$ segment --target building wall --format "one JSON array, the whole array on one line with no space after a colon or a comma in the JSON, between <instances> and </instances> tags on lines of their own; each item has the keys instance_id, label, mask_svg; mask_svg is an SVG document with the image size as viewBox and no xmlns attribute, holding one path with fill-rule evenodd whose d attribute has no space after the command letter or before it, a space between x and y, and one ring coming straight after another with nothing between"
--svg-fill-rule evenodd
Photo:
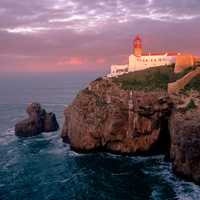
<instances>
[{"instance_id":1,"label":"building wall","mask_svg":"<svg viewBox=\"0 0 200 200\"><path fill-rule=\"evenodd\" d=\"M200 57L195 56L194 59L194 64L200 66Z\"/></svg>"},{"instance_id":2,"label":"building wall","mask_svg":"<svg viewBox=\"0 0 200 200\"><path fill-rule=\"evenodd\" d=\"M167 65L169 65L173 63L175 63L175 56L167 56L167 54L163 55L157 55L153 56L149 55L145 56L137 57L133 55L130 55L129 58L129 71L134 71L146 69L152 67Z\"/></svg>"},{"instance_id":3,"label":"building wall","mask_svg":"<svg viewBox=\"0 0 200 200\"><path fill-rule=\"evenodd\" d=\"M178 73L187 68L190 66L193 66L195 62L195 57L191 54L181 54L177 55L176 61L175 72L176 73Z\"/></svg>"},{"instance_id":4,"label":"building wall","mask_svg":"<svg viewBox=\"0 0 200 200\"><path fill-rule=\"evenodd\" d=\"M168 84L168 93L171 94L176 93L178 92L186 86L192 79L200 74L200 68L196 68L196 70L190 72L180 79L175 82L171 83Z\"/></svg>"},{"instance_id":5,"label":"building wall","mask_svg":"<svg viewBox=\"0 0 200 200\"><path fill-rule=\"evenodd\" d=\"M112 77L117 76L128 72L128 65L112 65L111 68L111 74L110 74L107 76L111 77L114 76Z\"/></svg>"}]
</instances>

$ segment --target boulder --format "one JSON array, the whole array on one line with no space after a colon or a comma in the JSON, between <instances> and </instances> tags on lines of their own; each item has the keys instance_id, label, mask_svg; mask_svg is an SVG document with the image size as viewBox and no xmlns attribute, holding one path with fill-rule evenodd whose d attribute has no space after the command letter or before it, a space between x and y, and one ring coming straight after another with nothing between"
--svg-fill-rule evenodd
<instances>
[{"instance_id":1,"label":"boulder","mask_svg":"<svg viewBox=\"0 0 200 200\"><path fill-rule=\"evenodd\" d=\"M19 122L15 125L15 133L17 136L26 137L37 135L43 132L48 132L57 131L59 128L59 126L57 122L56 117L54 113L47 113L45 109L43 109L39 103L31 103L27 108L26 110L28 115L28 118Z\"/></svg>"}]
</instances>

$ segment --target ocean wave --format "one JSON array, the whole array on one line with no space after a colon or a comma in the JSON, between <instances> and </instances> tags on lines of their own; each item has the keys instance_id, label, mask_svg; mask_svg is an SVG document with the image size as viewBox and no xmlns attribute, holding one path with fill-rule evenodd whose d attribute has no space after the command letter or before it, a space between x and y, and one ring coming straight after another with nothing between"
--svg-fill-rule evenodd
<instances>
[{"instance_id":1,"label":"ocean wave","mask_svg":"<svg viewBox=\"0 0 200 200\"><path fill-rule=\"evenodd\" d=\"M7 145L11 143L16 140L16 137L14 133L14 128L9 128L9 129L2 133L0 137L0 144L3 145Z\"/></svg>"},{"instance_id":2,"label":"ocean wave","mask_svg":"<svg viewBox=\"0 0 200 200\"><path fill-rule=\"evenodd\" d=\"M158 160L162 160L164 159L164 155L160 155L148 156L132 156L126 155L128 156L123 155L119 155L110 153L105 153L105 155L113 159L127 159L134 164L141 163L141 162L145 162L155 160L160 161Z\"/></svg>"},{"instance_id":3,"label":"ocean wave","mask_svg":"<svg viewBox=\"0 0 200 200\"><path fill-rule=\"evenodd\" d=\"M149 175L155 177L155 176L160 177L167 183L171 185L171 187L175 193L176 195L176 199L179 200L199 200L200 198L200 187L191 182L187 182L178 178L172 173L171 168L171 164L161 161L162 162L158 165L154 166L150 166L145 169L141 170L147 175ZM162 193L162 189L160 185L156 185L152 188L154 188L154 191L152 193L152 199L160 199L158 198Z\"/></svg>"}]
</instances>

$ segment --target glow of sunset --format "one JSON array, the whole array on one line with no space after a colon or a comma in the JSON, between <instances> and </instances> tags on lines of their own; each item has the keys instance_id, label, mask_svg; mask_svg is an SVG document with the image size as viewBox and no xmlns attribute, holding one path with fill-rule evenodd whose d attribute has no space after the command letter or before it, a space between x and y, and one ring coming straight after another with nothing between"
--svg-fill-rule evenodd
<instances>
[{"instance_id":1,"label":"glow of sunset","mask_svg":"<svg viewBox=\"0 0 200 200\"><path fill-rule=\"evenodd\" d=\"M154 0L109 0L70 0L66 1L62 0L19 0L0 0L0 73L8 72L50 72L104 70L108 69L112 63L126 63L129 54L131 53L133 37L138 33L142 35L144 46L147 47L147 51L172 51L189 52L200 56L200 50L198 41L200 41L200 0L194 0L187 1L177 0L170 0L166 1Z\"/></svg>"}]
</instances>

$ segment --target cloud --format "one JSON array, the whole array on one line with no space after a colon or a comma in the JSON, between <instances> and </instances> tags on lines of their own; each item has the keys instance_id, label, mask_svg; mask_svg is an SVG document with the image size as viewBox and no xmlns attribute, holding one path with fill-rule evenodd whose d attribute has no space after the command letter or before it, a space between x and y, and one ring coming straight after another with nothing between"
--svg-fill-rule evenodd
<instances>
[{"instance_id":1,"label":"cloud","mask_svg":"<svg viewBox=\"0 0 200 200\"><path fill-rule=\"evenodd\" d=\"M104 66L105 69L112 63L123 63L125 59L131 51L133 35L141 32L144 39L144 45L148 50L157 51L164 48L175 51L178 50L184 50L193 52L197 54L200 53L197 42L200 38L200 19L200 1L198 0L105 0L34 0L0 0L0 62L7 66L11 65L19 69L23 62L36 68L42 64L48 66L62 63L68 67L67 65L83 65L87 67L93 63ZM0 63L0 70L2 68Z\"/></svg>"},{"instance_id":2,"label":"cloud","mask_svg":"<svg viewBox=\"0 0 200 200\"><path fill-rule=\"evenodd\" d=\"M14 33L27 34L31 34L40 32L44 31L48 31L50 29L46 27L18 27L16 28L12 28L2 29L8 32L9 33Z\"/></svg>"},{"instance_id":3,"label":"cloud","mask_svg":"<svg viewBox=\"0 0 200 200\"><path fill-rule=\"evenodd\" d=\"M79 65L86 64L87 63L87 59L86 58L76 57L70 57L72 58L68 58L63 61L59 62L58 61L58 65Z\"/></svg>"}]
</instances>

